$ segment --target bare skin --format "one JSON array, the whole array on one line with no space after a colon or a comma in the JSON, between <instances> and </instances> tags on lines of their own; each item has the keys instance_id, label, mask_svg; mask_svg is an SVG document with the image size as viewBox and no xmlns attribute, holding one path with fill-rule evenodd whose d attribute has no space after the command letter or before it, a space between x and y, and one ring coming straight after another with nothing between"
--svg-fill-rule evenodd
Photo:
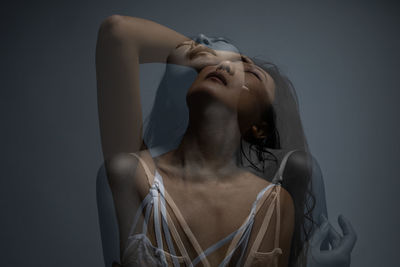
<instances>
[{"instance_id":1,"label":"bare skin","mask_svg":"<svg viewBox=\"0 0 400 267\"><path fill-rule=\"evenodd\" d=\"M174 161L172 152L155 159L158 170L163 177L165 188L173 198L199 243L203 249L208 247L240 227L247 216L258 192L270 183L250 173L239 169L233 169L229 172L215 173L213 179L202 174L194 174L190 177L184 176L184 169L170 162ZM109 163L109 177L117 211L120 232L121 252L123 251L134 213L131 211L137 209L141 201L148 192L149 188L144 170L131 155L121 154ZM293 205L290 195L285 191L281 191L281 225L280 246L284 253L278 266L288 266L283 260L289 256L285 251L289 252L291 235L293 227ZM260 251L268 252L273 249L273 236L276 226L272 223L260 247ZM208 257L211 266L217 266L225 256L227 246L224 246ZM256 233L261 223L269 203L267 201L256 218L254 228ZM151 166L153 161L147 151L143 151L139 154ZM152 221L149 225L149 237L153 244L156 244ZM191 249L190 243L185 243L191 258L197 256L195 251ZM180 236L185 236L183 232L179 229ZM178 225L177 220L173 217L174 224ZM251 235L250 245L255 236ZM134 169L132 171L132 166L140 166ZM167 207L168 212L172 214L171 210Z\"/></svg>"},{"instance_id":2,"label":"bare skin","mask_svg":"<svg viewBox=\"0 0 400 267\"><path fill-rule=\"evenodd\" d=\"M188 49L185 45L176 50L177 45L187 42L191 42L189 38L157 23L147 20L127 16L113 15L104 21L99 29L96 51L96 65L98 100L98 107L102 148L105 160L113 155L123 152L132 152L139 151L142 144L142 112L140 100L139 73L139 64L150 63L166 63L169 57L178 64L186 65L181 58L176 58L176 55L181 55L180 50ZM189 62L194 67L201 67L205 64L216 62L216 57L205 56ZM220 51L218 60L229 57L231 53Z\"/></svg>"},{"instance_id":3,"label":"bare skin","mask_svg":"<svg viewBox=\"0 0 400 267\"><path fill-rule=\"evenodd\" d=\"M237 168L235 164L235 153L237 149L242 127L251 127L255 135L264 135L261 123L253 113L258 111L250 109L253 100L250 96L240 107L248 111L249 125L238 125L236 105L240 97L249 93L249 87L256 90L265 85L265 101L271 96L271 81L267 79L261 82L246 72L247 65L240 62L228 62L222 64L230 91L223 91L221 81L205 77L212 71L217 71L217 67L204 68L189 91L190 122L188 130L179 148L156 159L155 163L163 176L166 188L173 197L203 249L209 246L239 227L249 213L251 205L259 191L270 183L250 173ZM103 150L109 179L115 203L120 231L121 253L125 247L125 243L133 217L132 210L136 210L149 189L143 169L132 156L122 153L138 151L142 143L140 132L142 125L138 78L139 63L154 62L165 62L173 49L187 38L167 28L149 21L128 17L114 16L105 22L100 31L96 58L99 95L99 109ZM294 221L293 201L288 193L282 188L281 195L281 225L280 246L284 252L278 266L287 266ZM261 244L261 250L267 252L273 248L273 240L270 236L276 226L272 226ZM209 256L209 261L213 267L225 256L226 249L222 248ZM153 161L146 152L140 152L147 164L152 165ZM154 234L150 230L149 235L154 245ZM204 57L213 59L206 52ZM193 257L196 251L188 251ZM256 219L255 227L261 223ZM258 218L263 218L262 211ZM226 65L234 72L227 70ZM220 57L217 62L223 62Z\"/></svg>"}]
</instances>

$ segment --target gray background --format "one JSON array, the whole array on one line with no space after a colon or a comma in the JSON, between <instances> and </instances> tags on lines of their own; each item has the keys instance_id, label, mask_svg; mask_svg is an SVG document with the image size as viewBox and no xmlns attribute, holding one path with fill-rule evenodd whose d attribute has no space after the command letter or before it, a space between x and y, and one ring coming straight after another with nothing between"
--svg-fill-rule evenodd
<instances>
[{"instance_id":1,"label":"gray background","mask_svg":"<svg viewBox=\"0 0 400 267\"><path fill-rule=\"evenodd\" d=\"M358 233L358 241L352 255L352 266L396 266L400 219L398 214L399 166L398 157L399 147L398 102L400 98L398 82L400 68L399 5L385 1L364 2L344 1L293 2L257 1L218 3L211 1L155 1L39 1L2 3L1 16L1 132L0 241L0 266L102 266L102 255L95 196L96 172L102 161L97 114L95 66L94 60L97 31L102 20L112 14L122 14L152 19L188 35L201 32L231 38L248 56L258 55L277 63L292 80L299 96L303 121L312 151L320 163L325 180L329 217L337 228L336 218L341 212L350 219ZM149 78L149 65L142 74L145 89L143 101L151 102L154 82L159 80L160 70Z\"/></svg>"}]
</instances>

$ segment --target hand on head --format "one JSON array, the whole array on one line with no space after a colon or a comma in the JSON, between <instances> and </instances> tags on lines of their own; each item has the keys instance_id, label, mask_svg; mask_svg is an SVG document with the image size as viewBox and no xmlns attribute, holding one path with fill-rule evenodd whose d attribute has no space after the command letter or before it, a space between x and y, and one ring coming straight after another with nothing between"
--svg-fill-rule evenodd
<instances>
[{"instance_id":1,"label":"hand on head","mask_svg":"<svg viewBox=\"0 0 400 267\"><path fill-rule=\"evenodd\" d=\"M167 61L168 64L182 65L196 69L198 71L206 66L211 65L216 65L222 61L226 60L230 60L234 58L240 58L240 54L237 48L228 42L223 38L212 38L208 37L203 34L199 34L194 40L187 40L178 45L170 54Z\"/></svg>"}]
</instances>

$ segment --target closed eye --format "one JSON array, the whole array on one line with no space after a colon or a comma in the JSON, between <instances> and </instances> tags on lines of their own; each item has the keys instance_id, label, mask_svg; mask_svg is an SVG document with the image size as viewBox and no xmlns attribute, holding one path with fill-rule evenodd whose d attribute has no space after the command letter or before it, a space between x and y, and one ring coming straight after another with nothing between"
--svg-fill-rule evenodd
<instances>
[{"instance_id":1,"label":"closed eye","mask_svg":"<svg viewBox=\"0 0 400 267\"><path fill-rule=\"evenodd\" d=\"M214 41L215 42L220 42L218 41L224 42L228 44L230 44L230 42L224 38L220 37L219 38L215 38Z\"/></svg>"},{"instance_id":2,"label":"closed eye","mask_svg":"<svg viewBox=\"0 0 400 267\"><path fill-rule=\"evenodd\" d=\"M246 71L244 72L249 73L256 77L258 80L262 81L258 74L252 71Z\"/></svg>"},{"instance_id":3,"label":"closed eye","mask_svg":"<svg viewBox=\"0 0 400 267\"><path fill-rule=\"evenodd\" d=\"M248 58L242 55L241 57L241 61L245 63L251 63Z\"/></svg>"},{"instance_id":4,"label":"closed eye","mask_svg":"<svg viewBox=\"0 0 400 267\"><path fill-rule=\"evenodd\" d=\"M182 46L188 45L192 45L193 41L189 40L190 41L185 41L179 44L174 48L177 49Z\"/></svg>"}]
</instances>

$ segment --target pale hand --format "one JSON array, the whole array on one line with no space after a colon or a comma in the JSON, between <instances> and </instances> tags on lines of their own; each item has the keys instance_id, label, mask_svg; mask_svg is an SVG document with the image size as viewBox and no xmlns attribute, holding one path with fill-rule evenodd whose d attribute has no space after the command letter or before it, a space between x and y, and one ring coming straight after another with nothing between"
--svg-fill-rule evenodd
<instances>
[{"instance_id":1,"label":"pale hand","mask_svg":"<svg viewBox=\"0 0 400 267\"><path fill-rule=\"evenodd\" d=\"M349 220L342 215L338 216L338 222L344 235L339 234L324 216L323 222L320 227L316 229L311 238L309 245L307 260L307 267L349 267L351 262L351 252L357 240L357 236ZM321 250L321 245L325 239L328 239L330 246L330 250Z\"/></svg>"}]
</instances>

